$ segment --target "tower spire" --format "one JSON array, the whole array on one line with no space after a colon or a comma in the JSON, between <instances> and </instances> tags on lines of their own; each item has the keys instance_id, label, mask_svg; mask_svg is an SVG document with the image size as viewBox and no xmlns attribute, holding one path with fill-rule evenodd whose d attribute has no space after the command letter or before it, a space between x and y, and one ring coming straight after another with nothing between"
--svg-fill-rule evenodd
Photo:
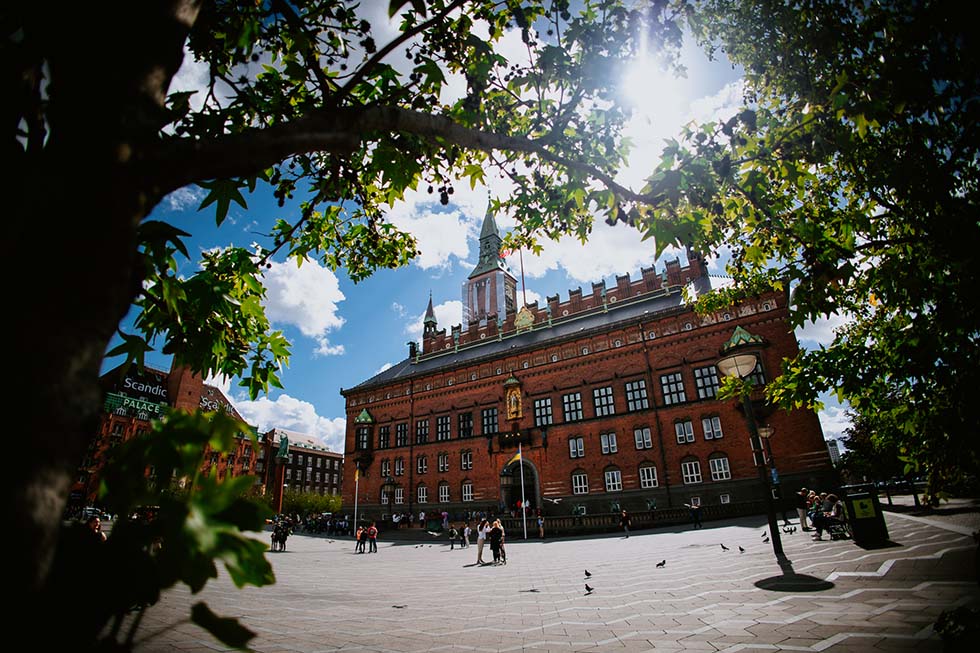
<instances>
[{"instance_id":1,"label":"tower spire","mask_svg":"<svg viewBox=\"0 0 980 653\"><path fill-rule=\"evenodd\" d=\"M434 336L437 328L437 320L435 316L432 301L432 293L430 292L428 304L423 322L424 327L423 332L424 337Z\"/></svg>"}]
</instances>

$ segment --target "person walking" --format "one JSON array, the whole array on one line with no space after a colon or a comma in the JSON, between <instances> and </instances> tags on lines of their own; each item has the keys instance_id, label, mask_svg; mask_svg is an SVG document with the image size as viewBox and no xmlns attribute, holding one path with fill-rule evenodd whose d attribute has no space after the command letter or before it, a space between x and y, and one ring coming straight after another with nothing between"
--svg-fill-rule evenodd
<instances>
[{"instance_id":1,"label":"person walking","mask_svg":"<svg viewBox=\"0 0 980 653\"><path fill-rule=\"evenodd\" d=\"M506 545L505 547L506 539L506 531L501 522L500 526L501 534L499 549L502 564L507 565Z\"/></svg>"},{"instance_id":2,"label":"person walking","mask_svg":"<svg viewBox=\"0 0 980 653\"><path fill-rule=\"evenodd\" d=\"M619 523L620 527L624 529L626 538L629 538L630 534L631 518L627 511L624 509L621 513L621 517Z\"/></svg>"},{"instance_id":3,"label":"person walking","mask_svg":"<svg viewBox=\"0 0 980 653\"><path fill-rule=\"evenodd\" d=\"M807 488L801 488L794 498L795 507L799 518L801 530L806 531L812 530L807 526L807 512L808 504L807 502L808 492Z\"/></svg>"},{"instance_id":4,"label":"person walking","mask_svg":"<svg viewBox=\"0 0 980 653\"><path fill-rule=\"evenodd\" d=\"M454 546L458 537L458 532L455 526L451 526L448 531L449 540L450 542L450 546L451 550L454 550Z\"/></svg>"},{"instance_id":5,"label":"person walking","mask_svg":"<svg viewBox=\"0 0 980 653\"><path fill-rule=\"evenodd\" d=\"M538 533L539 539L544 539L545 535L544 530L544 519L539 509L537 516Z\"/></svg>"},{"instance_id":6,"label":"person walking","mask_svg":"<svg viewBox=\"0 0 980 653\"><path fill-rule=\"evenodd\" d=\"M368 539L369 545L369 553L377 553L377 542L378 530L375 522L372 522L366 530L366 534Z\"/></svg>"},{"instance_id":7,"label":"person walking","mask_svg":"<svg viewBox=\"0 0 980 653\"><path fill-rule=\"evenodd\" d=\"M501 543L503 536L503 530L499 520L495 520L490 529L488 536L493 557L493 566L499 566L501 557L500 552Z\"/></svg>"},{"instance_id":8,"label":"person walking","mask_svg":"<svg viewBox=\"0 0 980 653\"><path fill-rule=\"evenodd\" d=\"M358 526L355 533L355 542L356 540L355 551L357 553L364 553L364 548L366 537L364 527Z\"/></svg>"},{"instance_id":9,"label":"person walking","mask_svg":"<svg viewBox=\"0 0 980 653\"><path fill-rule=\"evenodd\" d=\"M468 522L467 522L462 530L461 541L461 546L467 548L468 548L472 531L472 530Z\"/></svg>"},{"instance_id":10,"label":"person walking","mask_svg":"<svg viewBox=\"0 0 980 653\"><path fill-rule=\"evenodd\" d=\"M701 508L699 504L687 504L683 504L689 509L689 513L694 527L695 529L699 529L703 527L701 519Z\"/></svg>"},{"instance_id":11,"label":"person walking","mask_svg":"<svg viewBox=\"0 0 980 653\"><path fill-rule=\"evenodd\" d=\"M477 529L477 547L478 551L477 560L477 564L487 564L481 559L489 528L488 520L484 518L479 522Z\"/></svg>"}]
</instances>

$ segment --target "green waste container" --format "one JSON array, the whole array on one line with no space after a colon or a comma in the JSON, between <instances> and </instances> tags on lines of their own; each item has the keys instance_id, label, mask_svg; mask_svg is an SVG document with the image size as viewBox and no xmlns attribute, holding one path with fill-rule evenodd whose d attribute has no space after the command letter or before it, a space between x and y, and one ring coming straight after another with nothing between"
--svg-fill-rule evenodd
<instances>
[{"instance_id":1,"label":"green waste container","mask_svg":"<svg viewBox=\"0 0 980 653\"><path fill-rule=\"evenodd\" d=\"M884 546L889 543L889 536L877 492L873 484L847 485L841 488L847 517L854 543L863 548L872 548Z\"/></svg>"}]
</instances>

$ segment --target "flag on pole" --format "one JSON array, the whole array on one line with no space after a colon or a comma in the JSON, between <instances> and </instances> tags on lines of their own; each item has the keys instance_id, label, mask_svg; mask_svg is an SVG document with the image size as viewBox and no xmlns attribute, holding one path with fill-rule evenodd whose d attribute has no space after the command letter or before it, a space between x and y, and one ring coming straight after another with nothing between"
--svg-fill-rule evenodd
<instances>
[{"instance_id":1,"label":"flag on pole","mask_svg":"<svg viewBox=\"0 0 980 653\"><path fill-rule=\"evenodd\" d=\"M508 461L508 465L514 462L519 461L523 458L522 457L520 449L519 449L518 453L512 458Z\"/></svg>"},{"instance_id":2,"label":"flag on pole","mask_svg":"<svg viewBox=\"0 0 980 653\"><path fill-rule=\"evenodd\" d=\"M355 470L355 482L358 481L359 477L359 468L356 467Z\"/></svg>"}]
</instances>

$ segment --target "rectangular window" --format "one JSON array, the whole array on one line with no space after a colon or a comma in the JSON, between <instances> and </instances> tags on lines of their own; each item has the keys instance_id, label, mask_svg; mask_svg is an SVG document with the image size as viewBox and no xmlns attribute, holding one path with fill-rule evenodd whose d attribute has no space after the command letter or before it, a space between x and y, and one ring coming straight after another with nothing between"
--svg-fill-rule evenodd
<instances>
[{"instance_id":1,"label":"rectangular window","mask_svg":"<svg viewBox=\"0 0 980 653\"><path fill-rule=\"evenodd\" d=\"M684 420L686 421L675 422L675 431L677 442L678 444L682 444L694 442L693 423L689 420Z\"/></svg>"},{"instance_id":2,"label":"rectangular window","mask_svg":"<svg viewBox=\"0 0 980 653\"><path fill-rule=\"evenodd\" d=\"M600 434L601 448L603 454L609 454L616 453L618 449L617 448L616 434L614 432L608 433Z\"/></svg>"},{"instance_id":3,"label":"rectangular window","mask_svg":"<svg viewBox=\"0 0 980 653\"><path fill-rule=\"evenodd\" d=\"M584 457L584 437L574 437L569 439L569 448L570 458L579 458Z\"/></svg>"},{"instance_id":4,"label":"rectangular window","mask_svg":"<svg viewBox=\"0 0 980 653\"><path fill-rule=\"evenodd\" d=\"M390 460L383 460L381 464L381 477L387 477L391 475L391 465Z\"/></svg>"},{"instance_id":5,"label":"rectangular window","mask_svg":"<svg viewBox=\"0 0 980 653\"><path fill-rule=\"evenodd\" d=\"M443 484L439 486L439 501L442 503L448 503L450 500L450 489L448 484Z\"/></svg>"},{"instance_id":6,"label":"rectangular window","mask_svg":"<svg viewBox=\"0 0 980 653\"><path fill-rule=\"evenodd\" d=\"M428 441L429 429L429 423L428 419L416 421L416 444L423 444Z\"/></svg>"},{"instance_id":7,"label":"rectangular window","mask_svg":"<svg viewBox=\"0 0 980 653\"><path fill-rule=\"evenodd\" d=\"M712 481L719 481L731 479L731 474L729 464L727 457L711 458L709 464Z\"/></svg>"},{"instance_id":8,"label":"rectangular window","mask_svg":"<svg viewBox=\"0 0 980 653\"><path fill-rule=\"evenodd\" d=\"M395 460L395 475L398 476L404 475L405 469L404 459L400 458Z\"/></svg>"},{"instance_id":9,"label":"rectangular window","mask_svg":"<svg viewBox=\"0 0 980 653\"><path fill-rule=\"evenodd\" d=\"M369 447L369 437L370 431L369 427L358 427L357 431L356 450L367 450Z\"/></svg>"},{"instance_id":10,"label":"rectangular window","mask_svg":"<svg viewBox=\"0 0 980 653\"><path fill-rule=\"evenodd\" d=\"M749 383L759 388L761 388L766 385L765 376L762 369L761 362L759 362L747 379Z\"/></svg>"},{"instance_id":11,"label":"rectangular window","mask_svg":"<svg viewBox=\"0 0 980 653\"><path fill-rule=\"evenodd\" d=\"M417 456L417 474L425 474L427 471L427 456Z\"/></svg>"},{"instance_id":12,"label":"rectangular window","mask_svg":"<svg viewBox=\"0 0 980 653\"><path fill-rule=\"evenodd\" d=\"M449 468L449 453L440 453L438 456L438 469L440 473L444 472L448 472Z\"/></svg>"},{"instance_id":13,"label":"rectangular window","mask_svg":"<svg viewBox=\"0 0 980 653\"><path fill-rule=\"evenodd\" d=\"M581 396L579 392L567 394L562 396L564 420L567 422L581 420L583 416Z\"/></svg>"},{"instance_id":14,"label":"rectangular window","mask_svg":"<svg viewBox=\"0 0 980 653\"><path fill-rule=\"evenodd\" d=\"M593 388L593 394L595 413L596 417L612 415L615 414L613 391L612 387Z\"/></svg>"},{"instance_id":15,"label":"rectangular window","mask_svg":"<svg viewBox=\"0 0 980 653\"><path fill-rule=\"evenodd\" d=\"M398 486L395 490L395 499L394 504L404 504L404 489Z\"/></svg>"},{"instance_id":16,"label":"rectangular window","mask_svg":"<svg viewBox=\"0 0 980 653\"><path fill-rule=\"evenodd\" d=\"M704 436L705 440L717 439L721 439L723 436L719 417L715 416L712 417L702 418L702 424L704 432Z\"/></svg>"},{"instance_id":17,"label":"rectangular window","mask_svg":"<svg viewBox=\"0 0 980 653\"><path fill-rule=\"evenodd\" d=\"M458 433L458 438L468 438L473 436L473 417L471 412L467 412L458 414L458 424L459 428Z\"/></svg>"},{"instance_id":18,"label":"rectangular window","mask_svg":"<svg viewBox=\"0 0 980 653\"><path fill-rule=\"evenodd\" d=\"M621 470L609 470L604 473L605 481L605 488L606 492L614 492L622 490Z\"/></svg>"},{"instance_id":19,"label":"rectangular window","mask_svg":"<svg viewBox=\"0 0 980 653\"><path fill-rule=\"evenodd\" d=\"M421 484L417 489L417 502L422 504L427 503L427 487Z\"/></svg>"},{"instance_id":20,"label":"rectangular window","mask_svg":"<svg viewBox=\"0 0 980 653\"><path fill-rule=\"evenodd\" d=\"M626 393L627 397L628 411L633 411L647 409L649 406L647 391L645 384L645 380L640 379L636 381L626 383Z\"/></svg>"},{"instance_id":21,"label":"rectangular window","mask_svg":"<svg viewBox=\"0 0 980 653\"><path fill-rule=\"evenodd\" d=\"M488 435L498 433L498 409L494 407L494 408L482 409L482 435Z\"/></svg>"},{"instance_id":22,"label":"rectangular window","mask_svg":"<svg viewBox=\"0 0 980 653\"><path fill-rule=\"evenodd\" d=\"M473 501L473 486L471 482L467 482L462 484L462 500L465 502Z\"/></svg>"},{"instance_id":23,"label":"rectangular window","mask_svg":"<svg viewBox=\"0 0 980 653\"><path fill-rule=\"evenodd\" d=\"M700 506L701 504L700 497L698 496L692 496L689 501L690 506Z\"/></svg>"},{"instance_id":24,"label":"rectangular window","mask_svg":"<svg viewBox=\"0 0 980 653\"><path fill-rule=\"evenodd\" d=\"M702 479L699 461L690 461L681 463L683 483L686 484L701 483Z\"/></svg>"},{"instance_id":25,"label":"rectangular window","mask_svg":"<svg viewBox=\"0 0 980 653\"><path fill-rule=\"evenodd\" d=\"M669 405L686 402L686 396L680 371L674 373L666 374L660 376L665 405Z\"/></svg>"},{"instance_id":26,"label":"rectangular window","mask_svg":"<svg viewBox=\"0 0 980 653\"><path fill-rule=\"evenodd\" d=\"M408 424L406 423L396 424L396 434L395 447L408 446Z\"/></svg>"},{"instance_id":27,"label":"rectangular window","mask_svg":"<svg viewBox=\"0 0 980 653\"><path fill-rule=\"evenodd\" d=\"M634 433L635 445L637 450L652 448L652 435L649 427L634 428Z\"/></svg>"},{"instance_id":28,"label":"rectangular window","mask_svg":"<svg viewBox=\"0 0 980 653\"><path fill-rule=\"evenodd\" d=\"M445 441L451 439L451 420L449 415L437 417L437 441Z\"/></svg>"},{"instance_id":29,"label":"rectangular window","mask_svg":"<svg viewBox=\"0 0 980 653\"><path fill-rule=\"evenodd\" d=\"M545 426L553 424L552 401L550 397L547 398L539 399L534 400L534 412L535 426Z\"/></svg>"},{"instance_id":30,"label":"rectangular window","mask_svg":"<svg viewBox=\"0 0 980 653\"><path fill-rule=\"evenodd\" d=\"M472 452L468 451L463 451L465 452L461 452L461 470L470 470L473 468L472 457Z\"/></svg>"},{"instance_id":31,"label":"rectangular window","mask_svg":"<svg viewBox=\"0 0 980 653\"><path fill-rule=\"evenodd\" d=\"M588 493L589 489L587 475L584 473L576 473L572 475L572 488L573 494L579 495Z\"/></svg>"},{"instance_id":32,"label":"rectangular window","mask_svg":"<svg viewBox=\"0 0 980 653\"><path fill-rule=\"evenodd\" d=\"M730 495L728 494L721 494L720 497L720 503L723 504L729 504L730 502Z\"/></svg>"},{"instance_id":33,"label":"rectangular window","mask_svg":"<svg viewBox=\"0 0 980 653\"><path fill-rule=\"evenodd\" d=\"M719 381L717 373L717 368L713 365L704 367L694 369L694 374L698 396L699 399L712 399L716 397L719 386Z\"/></svg>"},{"instance_id":34,"label":"rectangular window","mask_svg":"<svg viewBox=\"0 0 980 653\"><path fill-rule=\"evenodd\" d=\"M389 502L389 498L388 494L385 490L381 490L381 504L386 506Z\"/></svg>"},{"instance_id":35,"label":"rectangular window","mask_svg":"<svg viewBox=\"0 0 980 653\"><path fill-rule=\"evenodd\" d=\"M644 466L639 469L640 484L641 488L646 489L658 487L658 481L656 469L654 466Z\"/></svg>"}]
</instances>

